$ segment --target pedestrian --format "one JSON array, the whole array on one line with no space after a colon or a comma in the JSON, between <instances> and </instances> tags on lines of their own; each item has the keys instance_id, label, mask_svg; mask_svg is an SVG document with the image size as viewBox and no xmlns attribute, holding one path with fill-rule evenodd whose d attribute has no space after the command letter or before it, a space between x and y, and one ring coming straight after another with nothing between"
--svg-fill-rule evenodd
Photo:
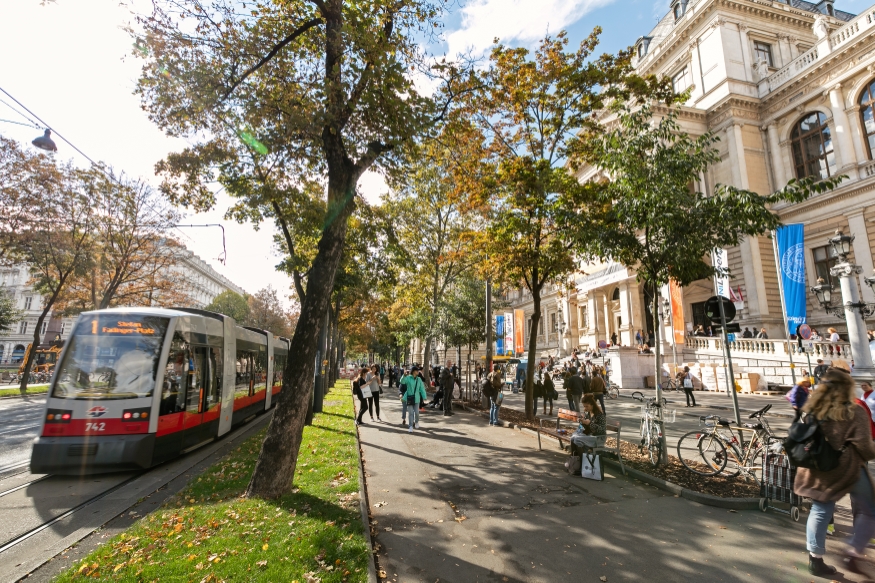
<instances>
[{"instance_id":1,"label":"pedestrian","mask_svg":"<svg viewBox=\"0 0 875 583\"><path fill-rule=\"evenodd\" d=\"M745 327L744 331L742 334L742 338L748 339L753 337L753 334L749 328L750 327Z\"/></svg>"},{"instance_id":2,"label":"pedestrian","mask_svg":"<svg viewBox=\"0 0 875 583\"><path fill-rule=\"evenodd\" d=\"M568 375L565 379L564 384L566 388L566 396L568 399L570 409L577 412L580 412L580 402L585 390L585 386L584 379L577 375L577 369L573 368L568 370Z\"/></svg>"},{"instance_id":3,"label":"pedestrian","mask_svg":"<svg viewBox=\"0 0 875 583\"><path fill-rule=\"evenodd\" d=\"M379 371L380 385L382 386L384 379L386 371L384 362L381 362L379 366Z\"/></svg>"},{"instance_id":4,"label":"pedestrian","mask_svg":"<svg viewBox=\"0 0 875 583\"><path fill-rule=\"evenodd\" d=\"M454 378L452 372L452 361L447 361L440 374L439 379L440 384L443 391L442 407L444 416L452 415L452 395L454 387Z\"/></svg>"},{"instance_id":5,"label":"pedestrian","mask_svg":"<svg viewBox=\"0 0 875 583\"><path fill-rule=\"evenodd\" d=\"M813 499L807 525L807 548L809 552L809 573L819 576L829 576L836 572L835 568L824 563L826 532L837 501L846 494L850 494L854 516L854 533L849 542L850 548L845 551L845 568L856 573L863 573L858 563L875 531L875 493L872 481L867 469L867 462L875 458L875 444L871 438L870 419L865 410L854 403L854 382L850 375L835 369L828 371L803 408L804 413L809 413L817 420L827 442L837 448L842 448L837 467L829 471L821 471L814 468L799 468L794 483L794 490L797 495Z\"/></svg>"},{"instance_id":6,"label":"pedestrian","mask_svg":"<svg viewBox=\"0 0 875 583\"><path fill-rule=\"evenodd\" d=\"M702 337L706 336L706 333L703 326L699 325L694 332L693 335L698 337Z\"/></svg>"},{"instance_id":7,"label":"pedestrian","mask_svg":"<svg viewBox=\"0 0 875 583\"><path fill-rule=\"evenodd\" d=\"M636 333L635 340L636 338L636 345L640 345L643 344L643 338L641 330L639 329Z\"/></svg>"},{"instance_id":8,"label":"pedestrian","mask_svg":"<svg viewBox=\"0 0 875 583\"><path fill-rule=\"evenodd\" d=\"M407 425L407 412L408 408L407 401L405 397L405 394L407 390L407 380L412 373L412 371L405 371L398 383L399 397L402 404L402 419L401 424L402 426Z\"/></svg>"},{"instance_id":9,"label":"pedestrian","mask_svg":"<svg viewBox=\"0 0 875 583\"><path fill-rule=\"evenodd\" d=\"M487 381L484 385L483 391L490 400L490 419L489 426L498 426L499 409L500 405L498 404L497 399L503 385L502 373L499 365L494 365L492 372L487 375Z\"/></svg>"},{"instance_id":10,"label":"pedestrian","mask_svg":"<svg viewBox=\"0 0 875 583\"><path fill-rule=\"evenodd\" d=\"M374 412L376 412L376 418L377 422L382 422L380 418L380 409L379 398L382 391L382 387L379 381L379 366L374 364L366 377L366 381L370 387L372 395L368 400L369 413L372 423L374 420Z\"/></svg>"},{"instance_id":11,"label":"pedestrian","mask_svg":"<svg viewBox=\"0 0 875 583\"><path fill-rule=\"evenodd\" d=\"M427 395L424 383L422 379L419 375L419 371L415 366L411 370L411 374L406 377L403 385L405 389L401 396L402 401L406 403L407 407L410 411L408 418L408 432L412 432L414 428L419 429L420 425L419 413L420 405L427 399Z\"/></svg>"},{"instance_id":12,"label":"pedestrian","mask_svg":"<svg viewBox=\"0 0 875 583\"><path fill-rule=\"evenodd\" d=\"M768 335L765 328L763 327L757 335L756 338L759 339L768 339Z\"/></svg>"},{"instance_id":13,"label":"pedestrian","mask_svg":"<svg viewBox=\"0 0 875 583\"><path fill-rule=\"evenodd\" d=\"M683 371L678 374L678 380L684 391L686 399L686 407L696 407L697 405L693 391L694 387L692 375L688 366L684 366ZM690 402L692 399L692 405Z\"/></svg>"},{"instance_id":14,"label":"pedestrian","mask_svg":"<svg viewBox=\"0 0 875 583\"><path fill-rule=\"evenodd\" d=\"M838 333L836 328L830 327L829 329L828 327L829 338L829 342L834 343L840 342L840 336Z\"/></svg>"},{"instance_id":15,"label":"pedestrian","mask_svg":"<svg viewBox=\"0 0 875 583\"><path fill-rule=\"evenodd\" d=\"M362 386L367 386L366 377L369 369L363 367L359 371L357 377L353 380L352 387L353 393L359 400L359 410L356 419L356 424L360 426L364 424L363 417L366 410L368 410L368 399L363 395Z\"/></svg>"},{"instance_id":16,"label":"pedestrian","mask_svg":"<svg viewBox=\"0 0 875 583\"><path fill-rule=\"evenodd\" d=\"M815 383L819 383L821 377L825 374L829 367L829 366L824 363L823 359L817 359L817 364L814 369Z\"/></svg>"},{"instance_id":17,"label":"pedestrian","mask_svg":"<svg viewBox=\"0 0 875 583\"><path fill-rule=\"evenodd\" d=\"M618 338L616 332L613 332L611 335L611 341L612 345L616 346Z\"/></svg>"},{"instance_id":18,"label":"pedestrian","mask_svg":"<svg viewBox=\"0 0 875 583\"><path fill-rule=\"evenodd\" d=\"M802 414L804 405L805 405L810 395L811 389L810 379L808 377L804 377L795 385L791 389L786 396L795 412L793 422L798 421Z\"/></svg>"},{"instance_id":19,"label":"pedestrian","mask_svg":"<svg viewBox=\"0 0 875 583\"><path fill-rule=\"evenodd\" d=\"M538 408L538 400L542 398L543 406L546 413L546 407L545 392L543 381L541 375L537 375L534 382L533 395L533 410L536 415Z\"/></svg>"},{"instance_id":20,"label":"pedestrian","mask_svg":"<svg viewBox=\"0 0 875 583\"><path fill-rule=\"evenodd\" d=\"M600 404L602 411L606 413L604 393L605 393L606 384L603 378L599 375L593 374L591 378L589 377L591 393Z\"/></svg>"},{"instance_id":21,"label":"pedestrian","mask_svg":"<svg viewBox=\"0 0 875 583\"><path fill-rule=\"evenodd\" d=\"M600 408L593 395L589 394L584 396L582 404L584 410L584 414L581 419L579 429L571 438L571 455L580 455L596 447L604 446L606 438L606 415Z\"/></svg>"},{"instance_id":22,"label":"pedestrian","mask_svg":"<svg viewBox=\"0 0 875 583\"><path fill-rule=\"evenodd\" d=\"M543 386L544 384L544 414L547 414L547 402L549 401L550 408L549 415L552 415L555 386L550 373L546 372L544 375Z\"/></svg>"}]
</instances>

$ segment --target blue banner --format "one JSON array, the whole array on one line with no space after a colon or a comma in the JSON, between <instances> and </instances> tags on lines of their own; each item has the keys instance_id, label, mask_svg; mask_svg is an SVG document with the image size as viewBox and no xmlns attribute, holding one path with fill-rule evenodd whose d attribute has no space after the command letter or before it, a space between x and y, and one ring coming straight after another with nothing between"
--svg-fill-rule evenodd
<instances>
[{"instance_id":1,"label":"blue banner","mask_svg":"<svg viewBox=\"0 0 875 583\"><path fill-rule=\"evenodd\" d=\"M503 315L498 315L494 318L496 319L495 334L495 356L504 356L505 352L504 346L505 334L505 326L504 322L505 318Z\"/></svg>"},{"instance_id":2,"label":"blue banner","mask_svg":"<svg viewBox=\"0 0 875 583\"><path fill-rule=\"evenodd\" d=\"M783 290L783 298L787 316L787 322L790 334L796 334L797 327L806 322L806 290L805 267L804 224L790 224L777 229L776 236L780 263L779 267Z\"/></svg>"}]
</instances>

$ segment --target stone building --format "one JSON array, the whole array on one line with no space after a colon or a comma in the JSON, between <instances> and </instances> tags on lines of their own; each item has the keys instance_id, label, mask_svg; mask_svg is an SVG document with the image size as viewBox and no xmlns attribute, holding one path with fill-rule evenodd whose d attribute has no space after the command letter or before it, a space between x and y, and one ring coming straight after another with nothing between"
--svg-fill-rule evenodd
<instances>
[{"instance_id":1,"label":"stone building","mask_svg":"<svg viewBox=\"0 0 875 583\"><path fill-rule=\"evenodd\" d=\"M33 341L33 329L42 310L42 299L30 283L30 275L26 265L17 265L0 269L0 288L13 297L18 308L24 312L24 318L14 324L10 333L0 337L0 363L5 364L20 362L23 358L27 345ZM192 307L202 307L208 304L220 293L230 290L242 295L246 292L188 249L182 247L177 250L178 261L174 267L185 287L184 293L189 299L188 304ZM64 340L68 337L77 317L54 317L50 314L43 323L41 333L43 339L53 339L59 333Z\"/></svg>"}]
</instances>

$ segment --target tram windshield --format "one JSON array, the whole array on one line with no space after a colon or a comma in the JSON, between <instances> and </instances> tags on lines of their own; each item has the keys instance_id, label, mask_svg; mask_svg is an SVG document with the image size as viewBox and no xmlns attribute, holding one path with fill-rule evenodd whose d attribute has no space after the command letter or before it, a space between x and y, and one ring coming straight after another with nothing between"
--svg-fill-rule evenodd
<instances>
[{"instance_id":1,"label":"tram windshield","mask_svg":"<svg viewBox=\"0 0 875 583\"><path fill-rule=\"evenodd\" d=\"M91 318L80 320L72 335L52 393L52 397L95 400L104 399L122 399L149 397L153 394L161 350L169 322L168 318L144 315L120 314L98 314Z\"/></svg>"}]
</instances>

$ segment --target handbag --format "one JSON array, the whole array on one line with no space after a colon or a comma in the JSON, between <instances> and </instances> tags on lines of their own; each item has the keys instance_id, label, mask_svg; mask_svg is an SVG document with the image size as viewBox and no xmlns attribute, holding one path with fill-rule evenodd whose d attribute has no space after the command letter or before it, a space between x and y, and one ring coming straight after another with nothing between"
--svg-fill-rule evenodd
<instances>
[{"instance_id":1,"label":"handbag","mask_svg":"<svg viewBox=\"0 0 875 583\"><path fill-rule=\"evenodd\" d=\"M361 393L363 398L370 398L372 397L372 393L369 385L362 385L360 388Z\"/></svg>"},{"instance_id":2,"label":"handbag","mask_svg":"<svg viewBox=\"0 0 875 583\"><path fill-rule=\"evenodd\" d=\"M500 407L503 401L504 395L503 396L503 391L499 391L498 395L495 397L495 401L496 405Z\"/></svg>"},{"instance_id":3,"label":"handbag","mask_svg":"<svg viewBox=\"0 0 875 583\"><path fill-rule=\"evenodd\" d=\"M690 378L688 374L684 379L683 382L683 387L686 388L692 389L693 387L693 383L691 378Z\"/></svg>"},{"instance_id":4,"label":"handbag","mask_svg":"<svg viewBox=\"0 0 875 583\"><path fill-rule=\"evenodd\" d=\"M602 481L603 479L603 474L599 455L584 454L581 459L581 476L588 479Z\"/></svg>"}]
</instances>

